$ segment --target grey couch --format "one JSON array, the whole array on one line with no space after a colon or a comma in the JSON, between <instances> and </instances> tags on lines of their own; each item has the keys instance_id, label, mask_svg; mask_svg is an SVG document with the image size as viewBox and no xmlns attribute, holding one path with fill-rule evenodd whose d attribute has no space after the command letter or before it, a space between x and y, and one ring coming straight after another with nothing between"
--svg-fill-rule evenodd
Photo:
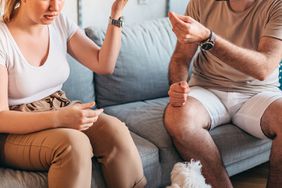
<instances>
[{"instance_id":1,"label":"grey couch","mask_svg":"<svg viewBox=\"0 0 282 188\"><path fill-rule=\"evenodd\" d=\"M166 18L150 21L140 25L125 27L123 31L122 42L122 48L119 56L114 74L109 76L96 75L80 65L70 58L71 72L71 76L63 88L71 99L78 99L85 102L94 100L95 99L99 108L104 108L106 113L113 115L125 122L131 131L134 140L140 153L143 163L145 174L148 180L148 188L164 187L170 183L170 171L175 163L181 161L181 159L163 125L163 113L168 100L167 96L168 86L167 74L169 61L175 45L176 39ZM241 172L267 161L269 156L271 144L270 140L259 140L247 134L231 124L228 124L217 128L211 131L211 135L219 148L223 158L224 163L230 176ZM34 172L28 172L16 170L0 168L0 188L36 188L47 187L46 173ZM105 187L103 179L98 163L93 159L93 173L92 188L101 188ZM86 28L87 35L99 45L103 43L104 31L91 28Z\"/></svg>"}]
</instances>

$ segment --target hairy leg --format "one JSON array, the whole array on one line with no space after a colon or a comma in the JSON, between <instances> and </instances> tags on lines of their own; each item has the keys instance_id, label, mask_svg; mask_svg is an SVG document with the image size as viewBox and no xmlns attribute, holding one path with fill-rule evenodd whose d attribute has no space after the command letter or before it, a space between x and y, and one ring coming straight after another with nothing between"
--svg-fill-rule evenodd
<instances>
[{"instance_id":1,"label":"hairy leg","mask_svg":"<svg viewBox=\"0 0 282 188\"><path fill-rule=\"evenodd\" d=\"M178 151L184 160L188 161L192 158L196 160L200 160L203 166L203 174L207 181L207 183L211 184L213 188L227 188L232 187L229 177L223 165L221 157L219 152L212 138L207 130L210 124L210 117L207 111L200 102L193 98L189 96L187 103L182 107L175 107L168 105L165 112L164 122L167 130L171 136L176 147L177 147Z\"/></svg>"},{"instance_id":2,"label":"hairy leg","mask_svg":"<svg viewBox=\"0 0 282 188\"><path fill-rule=\"evenodd\" d=\"M281 186L282 184L282 149L281 151L282 145L282 99L279 99L274 102L267 108L262 117L261 122L261 126L264 133L269 137L273 139L270 158L270 171L268 180L267 184L267 188L276 188Z\"/></svg>"}]
</instances>

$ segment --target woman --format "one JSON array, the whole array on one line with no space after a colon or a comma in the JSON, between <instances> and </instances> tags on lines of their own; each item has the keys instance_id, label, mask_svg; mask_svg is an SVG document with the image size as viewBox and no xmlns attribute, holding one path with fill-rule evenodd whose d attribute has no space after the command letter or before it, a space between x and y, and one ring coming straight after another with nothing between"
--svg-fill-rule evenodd
<instances>
[{"instance_id":1,"label":"woman","mask_svg":"<svg viewBox=\"0 0 282 188\"><path fill-rule=\"evenodd\" d=\"M127 128L122 122L111 116L102 113L103 109L93 110L94 102L82 104L67 99L61 89L63 83L69 75L69 69L66 59L67 52L77 59L82 64L98 74L107 74L113 72L121 44L121 28L118 21L114 21L109 24L103 46L100 48L87 38L77 26L60 14L64 4L64 0L6 0L3 19L0 23L0 128L1 137L0 158L1 165L18 169L41 171L48 171L48 187L53 188L86 188L91 186L92 149L95 156L101 164L107 186L117 188L144 187L146 183L143 173L140 157ZM123 9L128 0L115 0L112 6L110 18L117 20L121 17Z\"/></svg>"}]
</instances>

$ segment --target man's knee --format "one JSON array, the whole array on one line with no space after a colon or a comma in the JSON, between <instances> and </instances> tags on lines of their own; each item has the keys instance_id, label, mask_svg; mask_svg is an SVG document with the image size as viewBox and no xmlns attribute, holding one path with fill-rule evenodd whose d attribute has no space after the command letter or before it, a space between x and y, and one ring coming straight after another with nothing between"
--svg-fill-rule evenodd
<instances>
[{"instance_id":1,"label":"man's knee","mask_svg":"<svg viewBox=\"0 0 282 188\"><path fill-rule=\"evenodd\" d=\"M271 104L265 111L261 119L261 127L263 131L266 136L272 139L276 137L277 136L282 136L282 121L281 117L282 113L282 99L279 99Z\"/></svg>"},{"instance_id":2,"label":"man's knee","mask_svg":"<svg viewBox=\"0 0 282 188\"><path fill-rule=\"evenodd\" d=\"M203 127L203 126L197 119L201 117L197 113L197 112L196 108L191 107L187 105L186 105L182 107L174 107L170 105L168 105L165 112L164 119L164 124L168 132L173 136L181 138L182 136L186 136L193 133L195 130L204 128Z\"/></svg>"}]
</instances>

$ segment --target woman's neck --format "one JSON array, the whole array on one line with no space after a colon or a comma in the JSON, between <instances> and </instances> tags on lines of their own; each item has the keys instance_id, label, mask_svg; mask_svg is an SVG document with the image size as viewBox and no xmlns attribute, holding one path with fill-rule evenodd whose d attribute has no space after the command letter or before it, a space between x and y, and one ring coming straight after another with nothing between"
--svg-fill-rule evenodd
<instances>
[{"instance_id":1,"label":"woman's neck","mask_svg":"<svg viewBox=\"0 0 282 188\"><path fill-rule=\"evenodd\" d=\"M45 25L39 24L34 22L30 19L29 19L27 15L29 15L24 12L24 10L20 8L15 9L14 18L7 24L9 28L20 30L27 33L32 34L37 34L43 31L46 27Z\"/></svg>"}]
</instances>

